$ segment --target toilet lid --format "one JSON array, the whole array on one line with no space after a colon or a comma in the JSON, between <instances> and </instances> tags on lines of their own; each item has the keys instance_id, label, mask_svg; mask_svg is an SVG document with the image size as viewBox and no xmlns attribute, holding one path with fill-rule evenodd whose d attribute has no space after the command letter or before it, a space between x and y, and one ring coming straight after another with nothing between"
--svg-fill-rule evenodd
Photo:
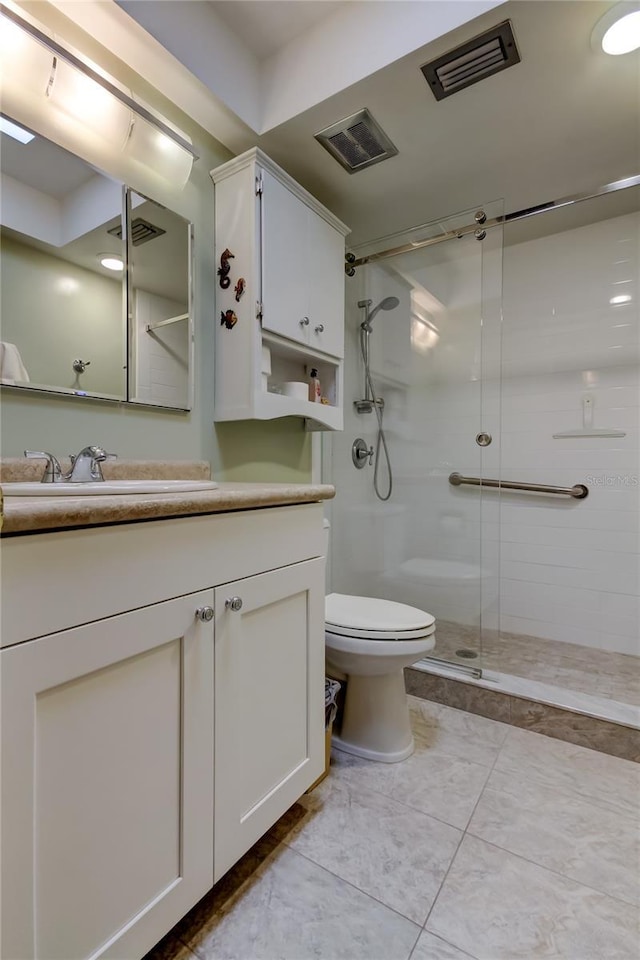
<instances>
[{"instance_id":1,"label":"toilet lid","mask_svg":"<svg viewBox=\"0 0 640 960\"><path fill-rule=\"evenodd\" d=\"M325 621L329 629L336 627L336 631L349 630L367 633L383 634L388 633L396 635L409 634L427 635L433 632L435 618L428 613L407 605L381 599L346 595L333 593L325 597Z\"/></svg>"}]
</instances>

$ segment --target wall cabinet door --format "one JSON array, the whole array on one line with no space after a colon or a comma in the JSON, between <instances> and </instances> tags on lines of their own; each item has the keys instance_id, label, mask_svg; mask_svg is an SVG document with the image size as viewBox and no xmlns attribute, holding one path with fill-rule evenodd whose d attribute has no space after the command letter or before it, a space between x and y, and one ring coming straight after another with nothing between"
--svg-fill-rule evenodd
<instances>
[{"instance_id":1,"label":"wall cabinet door","mask_svg":"<svg viewBox=\"0 0 640 960\"><path fill-rule=\"evenodd\" d=\"M263 187L261 202L262 323L263 328L306 345L310 344L310 329L307 273L308 269L307 234L308 226L308 208L289 190L265 169L262 173Z\"/></svg>"},{"instance_id":2,"label":"wall cabinet door","mask_svg":"<svg viewBox=\"0 0 640 960\"><path fill-rule=\"evenodd\" d=\"M262 328L333 356L344 357L344 236L264 169L262 173L263 189L261 200L262 299Z\"/></svg>"},{"instance_id":3,"label":"wall cabinet door","mask_svg":"<svg viewBox=\"0 0 640 960\"><path fill-rule=\"evenodd\" d=\"M310 344L313 348L340 358L344 356L345 245L344 238L320 216L309 209L308 230L308 261L310 336Z\"/></svg>"},{"instance_id":4,"label":"wall cabinet door","mask_svg":"<svg viewBox=\"0 0 640 960\"><path fill-rule=\"evenodd\" d=\"M213 623L196 620L195 609L214 604L210 589L2 650L2 879L3 901L2 957L65 960L92 957L133 959L143 955L212 886L213 734Z\"/></svg>"},{"instance_id":5,"label":"wall cabinet door","mask_svg":"<svg viewBox=\"0 0 640 960\"><path fill-rule=\"evenodd\" d=\"M215 677L216 681L215 732L215 807L214 874L216 881L287 810L323 771L324 757L324 559L314 559L266 573L216 589Z\"/></svg>"}]
</instances>

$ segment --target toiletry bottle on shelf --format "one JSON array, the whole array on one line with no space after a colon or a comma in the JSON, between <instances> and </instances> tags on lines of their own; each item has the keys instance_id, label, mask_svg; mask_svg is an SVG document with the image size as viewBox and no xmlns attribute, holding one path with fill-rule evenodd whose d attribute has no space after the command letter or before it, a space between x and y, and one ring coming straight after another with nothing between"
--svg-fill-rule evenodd
<instances>
[{"instance_id":1,"label":"toiletry bottle on shelf","mask_svg":"<svg viewBox=\"0 0 640 960\"><path fill-rule=\"evenodd\" d=\"M309 398L310 402L321 403L321 390L320 381L318 377L318 372L317 368L312 368L310 372L309 387Z\"/></svg>"}]
</instances>

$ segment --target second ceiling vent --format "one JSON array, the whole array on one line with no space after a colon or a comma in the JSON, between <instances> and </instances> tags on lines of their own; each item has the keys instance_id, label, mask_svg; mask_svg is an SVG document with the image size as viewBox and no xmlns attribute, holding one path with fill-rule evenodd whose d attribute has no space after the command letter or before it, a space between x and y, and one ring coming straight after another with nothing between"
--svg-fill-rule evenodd
<instances>
[{"instance_id":1,"label":"second ceiling vent","mask_svg":"<svg viewBox=\"0 0 640 960\"><path fill-rule=\"evenodd\" d=\"M464 88L520 62L520 59L510 21L505 21L420 68L436 99L440 101Z\"/></svg>"},{"instance_id":2,"label":"second ceiling vent","mask_svg":"<svg viewBox=\"0 0 640 960\"><path fill-rule=\"evenodd\" d=\"M314 138L350 173L354 173L397 154L398 150L374 119L366 108L316 133Z\"/></svg>"}]
</instances>

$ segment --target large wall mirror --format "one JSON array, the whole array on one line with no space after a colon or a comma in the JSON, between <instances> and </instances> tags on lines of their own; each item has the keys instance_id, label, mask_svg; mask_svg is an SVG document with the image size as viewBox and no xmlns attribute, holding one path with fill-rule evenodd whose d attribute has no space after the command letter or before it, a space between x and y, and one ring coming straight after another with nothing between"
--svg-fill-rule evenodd
<instances>
[{"instance_id":1,"label":"large wall mirror","mask_svg":"<svg viewBox=\"0 0 640 960\"><path fill-rule=\"evenodd\" d=\"M0 134L0 162L2 178L0 289L0 383L16 388L132 402L187 410L192 406L193 349L192 322L192 226L187 220L133 191L39 135L23 143L4 133Z\"/></svg>"}]
</instances>

